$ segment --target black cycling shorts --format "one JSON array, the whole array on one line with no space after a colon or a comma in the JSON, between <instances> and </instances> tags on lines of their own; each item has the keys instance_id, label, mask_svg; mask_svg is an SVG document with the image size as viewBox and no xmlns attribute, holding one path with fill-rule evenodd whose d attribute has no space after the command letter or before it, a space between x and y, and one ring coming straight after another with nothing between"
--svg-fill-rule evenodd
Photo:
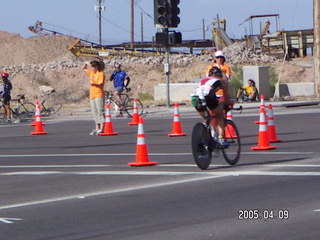
<instances>
[{"instance_id":1,"label":"black cycling shorts","mask_svg":"<svg viewBox=\"0 0 320 240\"><path fill-rule=\"evenodd\" d=\"M5 105L9 105L10 104L11 96L5 96L3 99L3 104Z\"/></svg>"},{"instance_id":2,"label":"black cycling shorts","mask_svg":"<svg viewBox=\"0 0 320 240\"><path fill-rule=\"evenodd\" d=\"M213 91L209 91L211 92L206 96L205 97L206 103L208 108L211 110L215 109L217 106L218 108L219 102L217 98L217 97Z\"/></svg>"}]
</instances>

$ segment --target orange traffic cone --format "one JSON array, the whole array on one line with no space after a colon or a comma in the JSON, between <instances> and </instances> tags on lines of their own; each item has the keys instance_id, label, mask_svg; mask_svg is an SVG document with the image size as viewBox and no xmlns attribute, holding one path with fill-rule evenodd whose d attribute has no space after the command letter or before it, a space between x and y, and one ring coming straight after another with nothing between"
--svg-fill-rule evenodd
<instances>
[{"instance_id":1,"label":"orange traffic cone","mask_svg":"<svg viewBox=\"0 0 320 240\"><path fill-rule=\"evenodd\" d=\"M44 131L43 126L43 124L41 120L40 107L39 101L37 100L36 99L36 104L35 121L35 127L34 132L30 132L31 135L41 135L48 134L48 133Z\"/></svg>"},{"instance_id":2,"label":"orange traffic cone","mask_svg":"<svg viewBox=\"0 0 320 240\"><path fill-rule=\"evenodd\" d=\"M271 104L269 104L268 119L268 134L269 140L271 143L276 142L281 142L282 140L277 138L276 133L276 129L274 121L273 108Z\"/></svg>"},{"instance_id":3,"label":"orange traffic cone","mask_svg":"<svg viewBox=\"0 0 320 240\"><path fill-rule=\"evenodd\" d=\"M170 133L167 135L171 137L180 136L185 136L186 134L187 133L182 133L182 129L180 120L179 119L180 116L178 108L178 103L176 103L174 104L175 108L174 113L174 118L172 126L172 133Z\"/></svg>"},{"instance_id":4,"label":"orange traffic cone","mask_svg":"<svg viewBox=\"0 0 320 240\"><path fill-rule=\"evenodd\" d=\"M133 112L132 121L127 124L130 125L138 125L139 123L139 117L137 104L137 100L138 99L134 98L133 107Z\"/></svg>"},{"instance_id":5,"label":"orange traffic cone","mask_svg":"<svg viewBox=\"0 0 320 240\"><path fill-rule=\"evenodd\" d=\"M267 109L265 108L264 95L261 95L260 98L260 110L261 112L261 108ZM260 122L259 121L255 121L256 124L260 124Z\"/></svg>"},{"instance_id":6,"label":"orange traffic cone","mask_svg":"<svg viewBox=\"0 0 320 240\"><path fill-rule=\"evenodd\" d=\"M262 108L260 110L259 132L258 141L258 146L254 147L251 147L252 150L266 150L275 149L278 147L274 146L270 146L269 143L268 135L266 117L265 110L266 109Z\"/></svg>"},{"instance_id":7,"label":"orange traffic cone","mask_svg":"<svg viewBox=\"0 0 320 240\"><path fill-rule=\"evenodd\" d=\"M225 128L225 138L238 138L238 137L233 127L231 126L233 125L226 125ZM229 120L233 120L233 115L231 110L230 109L227 113L226 119L227 118Z\"/></svg>"},{"instance_id":8,"label":"orange traffic cone","mask_svg":"<svg viewBox=\"0 0 320 240\"><path fill-rule=\"evenodd\" d=\"M149 162L148 152L147 150L147 146L145 142L145 136L143 126L144 121L142 117L139 117L138 132L137 136L136 155L136 161L134 162L129 162L128 165L133 166L146 166L155 165L158 163L156 162Z\"/></svg>"},{"instance_id":9,"label":"orange traffic cone","mask_svg":"<svg viewBox=\"0 0 320 240\"><path fill-rule=\"evenodd\" d=\"M113 125L111 120L110 107L110 103L107 103L106 106L106 112L105 116L104 131L98 134L100 136L101 136L118 135L119 133L118 132L114 132L113 129Z\"/></svg>"}]
</instances>

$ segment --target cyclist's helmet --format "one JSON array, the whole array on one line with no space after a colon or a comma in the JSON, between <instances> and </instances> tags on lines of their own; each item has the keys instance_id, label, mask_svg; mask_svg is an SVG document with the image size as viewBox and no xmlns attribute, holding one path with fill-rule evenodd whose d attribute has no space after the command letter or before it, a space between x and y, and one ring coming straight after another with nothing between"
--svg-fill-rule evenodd
<instances>
[{"instance_id":1,"label":"cyclist's helmet","mask_svg":"<svg viewBox=\"0 0 320 240\"><path fill-rule=\"evenodd\" d=\"M121 63L117 62L113 65L117 68L121 67Z\"/></svg>"},{"instance_id":2,"label":"cyclist's helmet","mask_svg":"<svg viewBox=\"0 0 320 240\"><path fill-rule=\"evenodd\" d=\"M8 78L9 76L9 74L5 72L3 72L2 71L1 76L4 77Z\"/></svg>"},{"instance_id":3,"label":"cyclist's helmet","mask_svg":"<svg viewBox=\"0 0 320 240\"><path fill-rule=\"evenodd\" d=\"M209 76L213 76L222 77L223 75L221 69L220 69L217 67L213 67L210 69Z\"/></svg>"}]
</instances>

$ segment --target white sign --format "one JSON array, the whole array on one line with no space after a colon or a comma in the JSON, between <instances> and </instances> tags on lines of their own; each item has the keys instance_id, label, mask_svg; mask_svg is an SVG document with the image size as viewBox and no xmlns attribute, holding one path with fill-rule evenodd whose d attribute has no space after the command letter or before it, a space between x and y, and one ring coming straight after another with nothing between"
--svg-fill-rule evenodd
<instances>
[{"instance_id":1,"label":"white sign","mask_svg":"<svg viewBox=\"0 0 320 240\"><path fill-rule=\"evenodd\" d=\"M164 71L165 73L169 73L170 72L169 65L170 64L166 63L164 65Z\"/></svg>"},{"instance_id":2,"label":"white sign","mask_svg":"<svg viewBox=\"0 0 320 240\"><path fill-rule=\"evenodd\" d=\"M98 55L102 57L105 56L105 57L110 55L110 53L108 52L104 52L100 51L99 50Z\"/></svg>"}]
</instances>

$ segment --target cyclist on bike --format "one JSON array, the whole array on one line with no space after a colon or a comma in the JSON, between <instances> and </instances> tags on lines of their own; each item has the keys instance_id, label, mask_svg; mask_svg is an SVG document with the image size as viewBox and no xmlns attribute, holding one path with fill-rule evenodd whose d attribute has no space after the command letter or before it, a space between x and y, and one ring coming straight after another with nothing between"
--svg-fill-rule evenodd
<instances>
[{"instance_id":1,"label":"cyclist on bike","mask_svg":"<svg viewBox=\"0 0 320 240\"><path fill-rule=\"evenodd\" d=\"M4 117L5 121L10 122L11 122L12 113L10 110L10 105L11 95L12 85L8 77L9 77L9 74L5 72L2 72L1 75L3 83L2 86L2 90L0 93L3 99L4 115Z\"/></svg>"},{"instance_id":2,"label":"cyclist on bike","mask_svg":"<svg viewBox=\"0 0 320 240\"><path fill-rule=\"evenodd\" d=\"M130 79L126 72L121 69L121 63L115 63L114 65L115 69L111 76L110 77L110 81L113 81L113 83L115 90L114 95L119 106L123 107L120 95L125 88L129 85L130 81Z\"/></svg>"},{"instance_id":3,"label":"cyclist on bike","mask_svg":"<svg viewBox=\"0 0 320 240\"><path fill-rule=\"evenodd\" d=\"M210 115L215 115L215 119L211 120L211 128L214 129L217 125L219 135L217 140L223 145L227 145L223 138L224 134L224 114L223 110L227 108L230 104L229 87L229 83L223 79L223 75L222 70L216 67L212 67L209 73L209 76L201 80L197 89L196 90L196 94L200 100L200 104L194 105L200 116L206 121L205 112L205 108L206 106L209 110ZM224 103L219 101L216 95L216 91L221 88L224 92Z\"/></svg>"}]
</instances>

